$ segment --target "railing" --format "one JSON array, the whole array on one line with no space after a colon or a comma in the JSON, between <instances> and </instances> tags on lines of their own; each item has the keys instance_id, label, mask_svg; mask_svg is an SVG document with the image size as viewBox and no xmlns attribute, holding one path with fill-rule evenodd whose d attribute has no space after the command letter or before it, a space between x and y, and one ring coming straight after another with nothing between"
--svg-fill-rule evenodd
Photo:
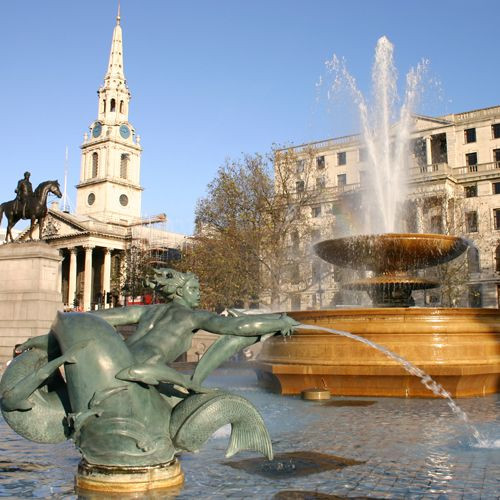
<instances>
[{"instance_id":1,"label":"railing","mask_svg":"<svg viewBox=\"0 0 500 500\"><path fill-rule=\"evenodd\" d=\"M500 106L496 106L473 111L461 113L453 115L456 122L468 121L473 119L475 120L483 118L487 118L491 116L497 116L500 111Z\"/></svg>"},{"instance_id":2,"label":"railing","mask_svg":"<svg viewBox=\"0 0 500 500\"><path fill-rule=\"evenodd\" d=\"M491 162L487 163L477 164L463 166L461 167L453 168L453 174L456 178L461 177L467 176L471 174L478 174L490 172L495 171L500 169L500 162Z\"/></svg>"},{"instance_id":3,"label":"railing","mask_svg":"<svg viewBox=\"0 0 500 500\"><path fill-rule=\"evenodd\" d=\"M351 135L328 139L326 140L308 143L303 144L295 146L291 146L290 148L281 148L280 151L285 151L291 149L297 153L304 151L310 148L313 149L326 149L337 146L341 146L341 145L359 142L361 137L358 133L354 135Z\"/></svg>"},{"instance_id":4,"label":"railing","mask_svg":"<svg viewBox=\"0 0 500 500\"><path fill-rule=\"evenodd\" d=\"M436 163L428 165L420 165L416 167L410 167L409 177L410 179L422 177L426 178L443 175L448 175L452 173L452 170L447 163Z\"/></svg>"}]
</instances>

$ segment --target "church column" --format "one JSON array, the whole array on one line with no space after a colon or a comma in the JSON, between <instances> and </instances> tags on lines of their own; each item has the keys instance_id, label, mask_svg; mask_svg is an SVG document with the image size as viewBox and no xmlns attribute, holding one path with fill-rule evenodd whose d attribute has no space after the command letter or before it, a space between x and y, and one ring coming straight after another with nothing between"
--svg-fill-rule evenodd
<instances>
[{"instance_id":1,"label":"church column","mask_svg":"<svg viewBox=\"0 0 500 500\"><path fill-rule=\"evenodd\" d=\"M84 245L85 253L84 281L83 305L83 309L86 311L90 310L91 304L92 280L92 253L94 246L90 245Z\"/></svg>"},{"instance_id":2,"label":"church column","mask_svg":"<svg viewBox=\"0 0 500 500\"><path fill-rule=\"evenodd\" d=\"M70 253L69 275L68 286L68 306L73 307L76 291L77 269L77 247L73 247L69 249Z\"/></svg>"},{"instance_id":3,"label":"church column","mask_svg":"<svg viewBox=\"0 0 500 500\"><path fill-rule=\"evenodd\" d=\"M104 296L104 300L105 308L109 308L111 306L107 302L106 297L106 293L110 292L111 284L111 248L105 248L104 251L103 279L103 289L102 291Z\"/></svg>"}]
</instances>

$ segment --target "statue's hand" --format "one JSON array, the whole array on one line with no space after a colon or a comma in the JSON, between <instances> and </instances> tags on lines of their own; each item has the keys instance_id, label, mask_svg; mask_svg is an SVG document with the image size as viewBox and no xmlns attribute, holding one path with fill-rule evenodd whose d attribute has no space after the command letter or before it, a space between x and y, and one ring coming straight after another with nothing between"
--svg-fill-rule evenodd
<instances>
[{"instance_id":1,"label":"statue's hand","mask_svg":"<svg viewBox=\"0 0 500 500\"><path fill-rule=\"evenodd\" d=\"M280 318L283 323L283 327L280 330L281 335L284 336L290 336L293 332L293 330L299 326L300 326L300 323L283 313Z\"/></svg>"}]
</instances>

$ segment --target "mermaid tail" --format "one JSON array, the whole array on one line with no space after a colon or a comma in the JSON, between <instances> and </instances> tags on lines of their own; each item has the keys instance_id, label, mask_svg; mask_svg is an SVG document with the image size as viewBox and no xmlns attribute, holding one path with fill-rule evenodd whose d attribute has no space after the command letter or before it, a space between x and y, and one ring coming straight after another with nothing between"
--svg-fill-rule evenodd
<instances>
[{"instance_id":1,"label":"mermaid tail","mask_svg":"<svg viewBox=\"0 0 500 500\"><path fill-rule=\"evenodd\" d=\"M198 451L216 430L227 424L231 424L231 436L229 445L225 457L230 457L242 450L253 450L261 453L272 461L273 455L272 446L269 434L261 416L252 404L242 397L217 391L209 394L199 394L188 397L174 408L170 423L170 432L173 442L177 449L189 451Z\"/></svg>"}]
</instances>

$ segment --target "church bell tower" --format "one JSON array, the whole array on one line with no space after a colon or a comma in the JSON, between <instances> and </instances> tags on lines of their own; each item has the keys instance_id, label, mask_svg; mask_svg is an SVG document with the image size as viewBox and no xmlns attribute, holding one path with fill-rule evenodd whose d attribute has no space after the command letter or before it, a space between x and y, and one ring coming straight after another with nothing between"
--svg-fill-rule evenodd
<instances>
[{"instance_id":1,"label":"church bell tower","mask_svg":"<svg viewBox=\"0 0 500 500\"><path fill-rule=\"evenodd\" d=\"M140 184L140 163L142 150L139 137L128 120L131 95L126 82L123 66L122 31L120 23L120 12L119 7L113 34L109 62L103 85L98 89L98 117L90 126L90 134L85 134L82 146L80 181L77 187L76 213L82 215L87 215L105 222L133 222L141 217L141 197L143 189Z\"/></svg>"}]
</instances>

